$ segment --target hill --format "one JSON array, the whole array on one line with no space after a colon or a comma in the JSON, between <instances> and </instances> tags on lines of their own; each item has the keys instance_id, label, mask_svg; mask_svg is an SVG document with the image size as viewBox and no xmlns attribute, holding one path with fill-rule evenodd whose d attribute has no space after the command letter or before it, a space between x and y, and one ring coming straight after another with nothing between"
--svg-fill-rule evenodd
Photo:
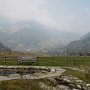
<instances>
[{"instance_id":1,"label":"hill","mask_svg":"<svg viewBox=\"0 0 90 90\"><path fill-rule=\"evenodd\" d=\"M9 48L5 46L0 42L0 52L9 52L11 50Z\"/></svg>"},{"instance_id":2,"label":"hill","mask_svg":"<svg viewBox=\"0 0 90 90\"><path fill-rule=\"evenodd\" d=\"M52 28L51 28L44 26L41 24L35 21L26 20L10 21L5 18L3 19L2 17L0 20L0 41L4 43L7 46L12 49L20 51L25 50L31 51L35 50L33 51L40 50L46 50L46 49L48 50L59 47L63 47L68 44L71 40L74 40L80 36L76 33L72 32L65 32L60 30L59 32L59 30L55 30Z\"/></svg>"},{"instance_id":3,"label":"hill","mask_svg":"<svg viewBox=\"0 0 90 90\"><path fill-rule=\"evenodd\" d=\"M68 49L69 53L71 53L76 54L81 52L82 53L89 53L90 51L90 32L80 38L79 40L72 41L64 48L65 49L63 50Z\"/></svg>"}]
</instances>

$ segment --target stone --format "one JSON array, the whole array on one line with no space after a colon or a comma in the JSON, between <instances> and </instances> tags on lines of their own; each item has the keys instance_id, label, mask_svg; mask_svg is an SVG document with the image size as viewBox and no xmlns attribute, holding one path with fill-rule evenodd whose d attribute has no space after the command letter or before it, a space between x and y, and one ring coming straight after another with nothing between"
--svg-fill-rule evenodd
<instances>
[{"instance_id":1,"label":"stone","mask_svg":"<svg viewBox=\"0 0 90 90\"><path fill-rule=\"evenodd\" d=\"M11 74L7 77L12 78L21 78L21 75L17 74Z\"/></svg>"},{"instance_id":2,"label":"stone","mask_svg":"<svg viewBox=\"0 0 90 90\"><path fill-rule=\"evenodd\" d=\"M87 87L83 86L82 88L83 90L87 90Z\"/></svg>"},{"instance_id":3,"label":"stone","mask_svg":"<svg viewBox=\"0 0 90 90\"><path fill-rule=\"evenodd\" d=\"M80 90L78 89L71 89L74 90Z\"/></svg>"},{"instance_id":4,"label":"stone","mask_svg":"<svg viewBox=\"0 0 90 90\"><path fill-rule=\"evenodd\" d=\"M51 72L55 72L56 70L55 69L51 69Z\"/></svg>"},{"instance_id":5,"label":"stone","mask_svg":"<svg viewBox=\"0 0 90 90\"><path fill-rule=\"evenodd\" d=\"M59 90L69 90L71 89L67 86L63 85L58 85L57 87L61 89Z\"/></svg>"},{"instance_id":6,"label":"stone","mask_svg":"<svg viewBox=\"0 0 90 90\"><path fill-rule=\"evenodd\" d=\"M62 79L68 83L72 82L71 81L67 79Z\"/></svg>"},{"instance_id":7,"label":"stone","mask_svg":"<svg viewBox=\"0 0 90 90\"><path fill-rule=\"evenodd\" d=\"M82 83L83 81L78 79L77 81L76 79L76 83Z\"/></svg>"},{"instance_id":8,"label":"stone","mask_svg":"<svg viewBox=\"0 0 90 90\"><path fill-rule=\"evenodd\" d=\"M55 84L57 84L57 82L55 78L51 77L48 77L50 78L46 78Z\"/></svg>"},{"instance_id":9,"label":"stone","mask_svg":"<svg viewBox=\"0 0 90 90\"><path fill-rule=\"evenodd\" d=\"M86 84L87 87L90 87L90 84Z\"/></svg>"},{"instance_id":10,"label":"stone","mask_svg":"<svg viewBox=\"0 0 90 90\"><path fill-rule=\"evenodd\" d=\"M76 85L76 88L81 89L82 88L81 85Z\"/></svg>"},{"instance_id":11,"label":"stone","mask_svg":"<svg viewBox=\"0 0 90 90\"><path fill-rule=\"evenodd\" d=\"M72 88L73 88L77 87L73 84L69 84L68 86Z\"/></svg>"}]
</instances>

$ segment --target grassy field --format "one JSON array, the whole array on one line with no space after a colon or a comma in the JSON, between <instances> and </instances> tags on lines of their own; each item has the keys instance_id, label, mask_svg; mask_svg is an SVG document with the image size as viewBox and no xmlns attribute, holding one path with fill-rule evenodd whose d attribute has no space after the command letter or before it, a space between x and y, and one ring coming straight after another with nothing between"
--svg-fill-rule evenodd
<instances>
[{"instance_id":1,"label":"grassy field","mask_svg":"<svg viewBox=\"0 0 90 90\"><path fill-rule=\"evenodd\" d=\"M37 62L33 64L28 63L20 64L16 61L18 60L14 58L15 59L11 58L13 59L7 59L3 58L5 59L0 59L0 65L28 65L32 66L30 65L43 66L84 66L82 67L89 66L90 68L90 57L67 57L69 58L65 57L38 57ZM4 81L0 82L0 90L42 90L44 89L40 88L39 82L43 82L50 85L54 85L46 80L12 80L10 81ZM64 73L62 74L68 75L72 75L81 79L82 80L83 80L88 83L90 83L90 75L87 79L84 73L77 71L69 69L66 69L68 70Z\"/></svg>"},{"instance_id":2,"label":"grassy field","mask_svg":"<svg viewBox=\"0 0 90 90\"><path fill-rule=\"evenodd\" d=\"M38 64L42 66L42 65L51 66L72 66L75 65L73 66L86 65L90 65L90 57L67 57L69 58L65 57L40 57L38 62L35 64Z\"/></svg>"},{"instance_id":3,"label":"grassy field","mask_svg":"<svg viewBox=\"0 0 90 90\"><path fill-rule=\"evenodd\" d=\"M43 66L90 66L90 57L67 57L69 58L65 57L38 57L37 61L35 61L37 62L33 64L29 63L19 64L17 61L17 59L5 59L7 60L3 59L0 59L0 65L30 65Z\"/></svg>"}]
</instances>

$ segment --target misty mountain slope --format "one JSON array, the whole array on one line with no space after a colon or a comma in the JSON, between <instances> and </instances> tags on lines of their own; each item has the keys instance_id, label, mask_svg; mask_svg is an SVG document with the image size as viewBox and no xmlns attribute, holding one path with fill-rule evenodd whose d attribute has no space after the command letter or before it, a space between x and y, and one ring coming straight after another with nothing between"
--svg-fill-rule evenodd
<instances>
[{"instance_id":1,"label":"misty mountain slope","mask_svg":"<svg viewBox=\"0 0 90 90\"><path fill-rule=\"evenodd\" d=\"M90 38L90 32L87 33L83 36L79 39L85 39Z\"/></svg>"},{"instance_id":2,"label":"misty mountain slope","mask_svg":"<svg viewBox=\"0 0 90 90\"><path fill-rule=\"evenodd\" d=\"M47 49L55 48L60 47L62 47L66 45L72 40L76 39L76 36L78 39L79 35L73 32L65 32L52 29L48 27L44 26L41 24L34 21L24 20L19 21L15 22L11 22L10 20L10 22L6 20L6 22L4 19L3 23L1 20L0 23L0 41L2 42L10 48L18 50L36 50L40 49L41 50L46 48Z\"/></svg>"},{"instance_id":3,"label":"misty mountain slope","mask_svg":"<svg viewBox=\"0 0 90 90\"><path fill-rule=\"evenodd\" d=\"M87 52L85 51L90 52L90 32L86 34L87 35L82 36L80 40L73 41L67 45L69 46L65 47L68 48L69 52Z\"/></svg>"},{"instance_id":4,"label":"misty mountain slope","mask_svg":"<svg viewBox=\"0 0 90 90\"><path fill-rule=\"evenodd\" d=\"M19 31L15 32L16 33L12 33L12 37L13 35L16 39L16 34L18 39L18 36L20 38L21 36L21 39L30 39L28 40L32 39L30 40L35 39L37 40L35 41L40 40L45 40L51 37L52 37L54 36L50 33L52 32L49 32L47 28L43 27L40 25L37 26L36 24L28 23L20 24L22 23L18 24L19 25L20 25Z\"/></svg>"},{"instance_id":5,"label":"misty mountain slope","mask_svg":"<svg viewBox=\"0 0 90 90\"><path fill-rule=\"evenodd\" d=\"M37 48L41 48L39 47L40 43L45 42L50 39L55 37L55 34L51 31L50 31L46 28L41 25L37 24L39 25L35 24L34 24L31 22L26 23L28 22L21 23L23 22L19 23L18 22L19 30L17 32L11 33L10 38L12 39L8 39L12 41L12 42L16 42L18 45L19 43L23 45L20 46L24 46L23 49L24 47L31 48L35 48L33 49Z\"/></svg>"},{"instance_id":6,"label":"misty mountain slope","mask_svg":"<svg viewBox=\"0 0 90 90\"><path fill-rule=\"evenodd\" d=\"M8 47L4 46L5 45L0 42L0 52L10 51L10 49Z\"/></svg>"}]
</instances>

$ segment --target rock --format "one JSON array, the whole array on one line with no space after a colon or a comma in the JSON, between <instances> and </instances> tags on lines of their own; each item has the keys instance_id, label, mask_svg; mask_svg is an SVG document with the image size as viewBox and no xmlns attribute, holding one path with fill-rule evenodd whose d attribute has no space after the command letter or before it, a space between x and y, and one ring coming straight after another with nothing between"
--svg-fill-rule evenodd
<instances>
[{"instance_id":1,"label":"rock","mask_svg":"<svg viewBox=\"0 0 90 90\"><path fill-rule=\"evenodd\" d=\"M47 71L43 70L40 71L45 74L47 73Z\"/></svg>"},{"instance_id":2,"label":"rock","mask_svg":"<svg viewBox=\"0 0 90 90\"><path fill-rule=\"evenodd\" d=\"M83 86L82 88L83 90L87 90L87 87Z\"/></svg>"},{"instance_id":3,"label":"rock","mask_svg":"<svg viewBox=\"0 0 90 90\"><path fill-rule=\"evenodd\" d=\"M50 78L46 78L55 84L57 84L57 82L55 78L51 77Z\"/></svg>"},{"instance_id":4,"label":"rock","mask_svg":"<svg viewBox=\"0 0 90 90\"><path fill-rule=\"evenodd\" d=\"M67 85L71 88L74 88L77 87L73 84L72 84Z\"/></svg>"},{"instance_id":5,"label":"rock","mask_svg":"<svg viewBox=\"0 0 90 90\"><path fill-rule=\"evenodd\" d=\"M55 72L56 70L55 69L51 69L51 72Z\"/></svg>"},{"instance_id":6,"label":"rock","mask_svg":"<svg viewBox=\"0 0 90 90\"><path fill-rule=\"evenodd\" d=\"M73 76L73 80L78 80L79 78Z\"/></svg>"},{"instance_id":7,"label":"rock","mask_svg":"<svg viewBox=\"0 0 90 90\"><path fill-rule=\"evenodd\" d=\"M58 83L59 85L60 83L59 87L65 87L65 86L69 88L69 89L70 90L90 90L90 84L86 84L86 82L84 82L78 78L75 77L71 75L67 76L63 76L57 77L55 79ZM66 89L60 88L60 90L64 89L62 90L68 90L68 89Z\"/></svg>"},{"instance_id":8,"label":"rock","mask_svg":"<svg viewBox=\"0 0 90 90\"><path fill-rule=\"evenodd\" d=\"M74 90L80 90L78 89L71 89Z\"/></svg>"},{"instance_id":9,"label":"rock","mask_svg":"<svg viewBox=\"0 0 90 90\"><path fill-rule=\"evenodd\" d=\"M65 76L60 77L63 79L67 77Z\"/></svg>"},{"instance_id":10,"label":"rock","mask_svg":"<svg viewBox=\"0 0 90 90\"><path fill-rule=\"evenodd\" d=\"M83 81L78 79L77 81L76 79L76 83L82 83Z\"/></svg>"},{"instance_id":11,"label":"rock","mask_svg":"<svg viewBox=\"0 0 90 90\"><path fill-rule=\"evenodd\" d=\"M89 86L87 90L90 90L90 88Z\"/></svg>"},{"instance_id":12,"label":"rock","mask_svg":"<svg viewBox=\"0 0 90 90\"><path fill-rule=\"evenodd\" d=\"M62 80L68 83L72 82L71 81L67 79L64 79Z\"/></svg>"},{"instance_id":13,"label":"rock","mask_svg":"<svg viewBox=\"0 0 90 90\"><path fill-rule=\"evenodd\" d=\"M76 85L76 88L81 89L82 88L81 85Z\"/></svg>"},{"instance_id":14,"label":"rock","mask_svg":"<svg viewBox=\"0 0 90 90\"><path fill-rule=\"evenodd\" d=\"M17 74L11 74L7 77L12 78L21 78L21 75Z\"/></svg>"},{"instance_id":15,"label":"rock","mask_svg":"<svg viewBox=\"0 0 90 90\"><path fill-rule=\"evenodd\" d=\"M86 84L87 87L90 87L90 84Z\"/></svg>"},{"instance_id":16,"label":"rock","mask_svg":"<svg viewBox=\"0 0 90 90\"><path fill-rule=\"evenodd\" d=\"M61 89L59 90L69 90L71 89L67 86L63 85L58 85L57 87Z\"/></svg>"},{"instance_id":17,"label":"rock","mask_svg":"<svg viewBox=\"0 0 90 90\"><path fill-rule=\"evenodd\" d=\"M62 84L63 80L62 78L56 77L55 80L60 84Z\"/></svg>"}]
</instances>

